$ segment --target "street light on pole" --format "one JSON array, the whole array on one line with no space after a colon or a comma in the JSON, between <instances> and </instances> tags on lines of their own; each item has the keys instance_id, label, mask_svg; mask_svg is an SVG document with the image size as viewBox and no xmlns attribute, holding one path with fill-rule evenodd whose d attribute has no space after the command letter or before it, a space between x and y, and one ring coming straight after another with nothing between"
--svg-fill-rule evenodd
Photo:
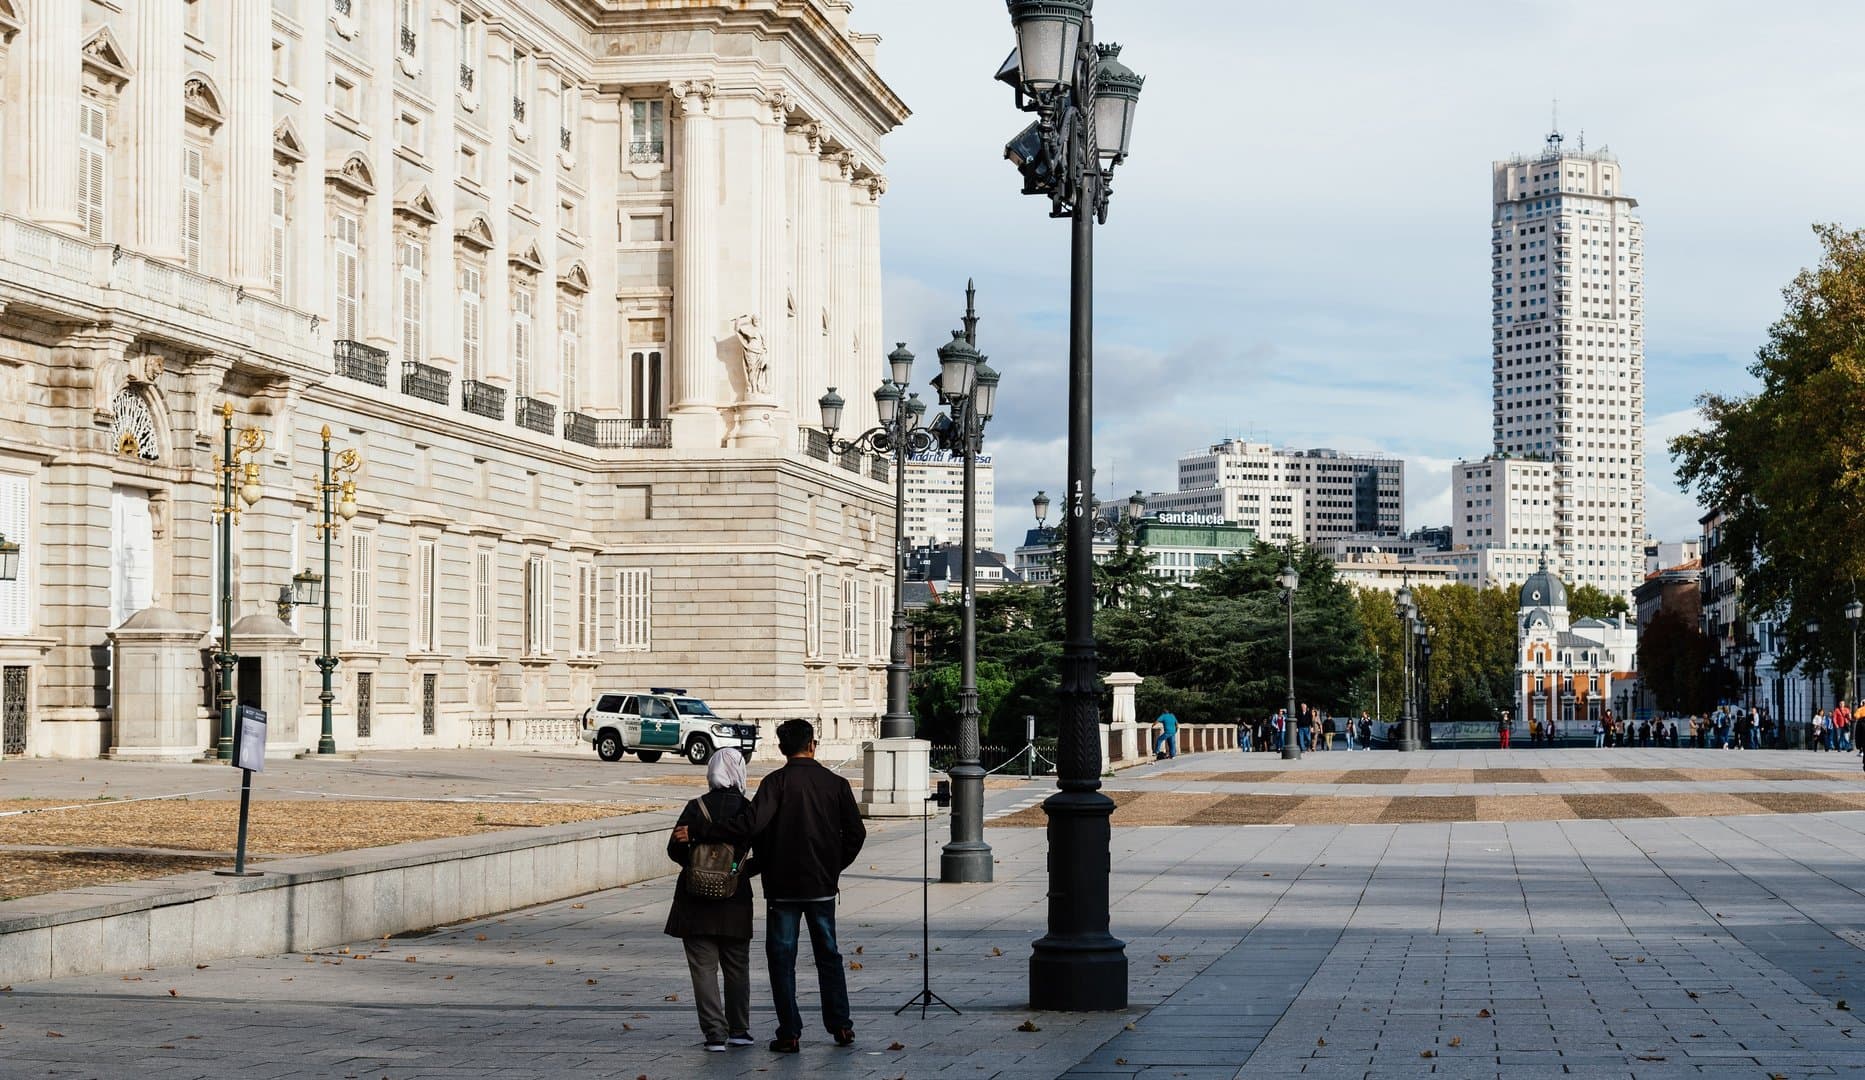
<instances>
[{"instance_id":1,"label":"street light on pole","mask_svg":"<svg viewBox=\"0 0 1865 1080\"><path fill-rule=\"evenodd\" d=\"M1299 574L1291 562L1285 565L1279 573L1277 581L1282 590L1287 616L1287 710L1282 755L1285 760L1301 759L1302 753L1298 740L1287 737L1287 731L1294 723L1297 708L1294 675L1293 630L1293 609L1296 592L1300 582Z\"/></svg>"},{"instance_id":2,"label":"street light on pole","mask_svg":"<svg viewBox=\"0 0 1865 1080\"><path fill-rule=\"evenodd\" d=\"M263 495L257 457L266 444L263 430L248 427L235 433L232 402L222 403L223 453L214 457L214 466L221 479L221 491L211 513L219 526L221 551L219 593L222 630L220 648L215 658L219 671L219 685L215 700L219 715L219 734L214 753L220 761L233 761L235 678L238 656L234 653L232 632L234 603L232 594L233 528L242 510L256 504Z\"/></svg>"},{"instance_id":3,"label":"street light on pole","mask_svg":"<svg viewBox=\"0 0 1865 1080\"><path fill-rule=\"evenodd\" d=\"M1033 945L1030 968L1031 1006L1051 1010L1113 1010L1127 1005L1127 964L1123 943L1109 934L1110 800L1100 792L1099 698L1095 653L1092 524L1086 503L1092 489L1093 367L1093 244L1095 224L1105 221L1112 173L1127 156L1135 107L1144 81L1118 61L1119 46L1096 47L1089 0L1006 0L1018 46L996 76L1015 89L1017 107L1038 117L1006 146L1005 155L1020 169L1025 194L1049 196L1051 216L1071 218L1071 291L1065 625L1058 791L1044 803L1050 848L1047 933Z\"/></svg>"},{"instance_id":4,"label":"street light on pole","mask_svg":"<svg viewBox=\"0 0 1865 1080\"><path fill-rule=\"evenodd\" d=\"M1417 611L1414 595L1408 584L1402 586L1395 598L1396 610L1401 623L1402 672L1400 732L1395 748L1406 753L1419 749L1416 725L1414 698L1414 658Z\"/></svg>"},{"instance_id":5,"label":"street light on pole","mask_svg":"<svg viewBox=\"0 0 1865 1080\"><path fill-rule=\"evenodd\" d=\"M356 475L363 464L358 453L353 447L337 452L333 463L330 428L327 424L321 430L322 474L316 486L321 504L320 520L314 527L322 542L323 568L322 652L316 659L321 681L319 698L321 727L316 754L327 755L336 753L333 722L334 672L340 662L334 651L331 601L332 541L342 522L352 521L358 511ZM333 495L336 499L333 517Z\"/></svg>"},{"instance_id":6,"label":"street light on pole","mask_svg":"<svg viewBox=\"0 0 1865 1080\"><path fill-rule=\"evenodd\" d=\"M1851 636L1852 654L1847 687L1847 699L1856 709L1857 703L1858 653L1858 635L1861 616L1865 614L1865 605L1855 598L1844 607L1844 613L1849 625Z\"/></svg>"},{"instance_id":7,"label":"street light on pole","mask_svg":"<svg viewBox=\"0 0 1865 1080\"><path fill-rule=\"evenodd\" d=\"M1815 658L1818 636L1822 626L1816 617L1809 617L1805 623L1805 631L1809 640L1808 651L1809 669L1814 672L1811 681L1813 711L1818 712L1821 704L1822 693L1820 682L1823 675L1823 670L1811 668L1811 663Z\"/></svg>"}]
</instances>

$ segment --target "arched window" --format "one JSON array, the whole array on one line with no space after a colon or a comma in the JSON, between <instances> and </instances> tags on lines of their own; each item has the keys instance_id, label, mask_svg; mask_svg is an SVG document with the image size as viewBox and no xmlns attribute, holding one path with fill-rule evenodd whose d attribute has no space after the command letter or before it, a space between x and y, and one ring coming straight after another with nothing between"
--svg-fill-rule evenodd
<instances>
[{"instance_id":1,"label":"arched window","mask_svg":"<svg viewBox=\"0 0 1865 1080\"><path fill-rule=\"evenodd\" d=\"M134 388L126 387L118 393L113 401L115 417L112 434L116 452L120 455L153 462L161 460L162 452L159 433L150 404L143 394Z\"/></svg>"}]
</instances>

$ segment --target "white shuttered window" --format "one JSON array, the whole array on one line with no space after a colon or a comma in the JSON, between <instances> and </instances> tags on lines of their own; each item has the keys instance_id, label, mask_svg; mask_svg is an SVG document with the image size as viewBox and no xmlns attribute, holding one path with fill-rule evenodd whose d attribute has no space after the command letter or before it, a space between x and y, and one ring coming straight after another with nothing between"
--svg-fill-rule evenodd
<instances>
[{"instance_id":1,"label":"white shuttered window","mask_svg":"<svg viewBox=\"0 0 1865 1080\"><path fill-rule=\"evenodd\" d=\"M814 659L821 657L820 636L822 574L814 572L806 574L805 603L805 658Z\"/></svg>"},{"instance_id":2,"label":"white shuttered window","mask_svg":"<svg viewBox=\"0 0 1865 1080\"><path fill-rule=\"evenodd\" d=\"M646 568L617 569L616 576L616 627L615 646L618 651L645 651L651 648L651 571Z\"/></svg>"},{"instance_id":3,"label":"white shuttered window","mask_svg":"<svg viewBox=\"0 0 1865 1080\"><path fill-rule=\"evenodd\" d=\"M372 603L373 597L373 534L359 530L351 532L350 553L350 596L349 645L365 646L374 644Z\"/></svg>"},{"instance_id":4,"label":"white shuttered window","mask_svg":"<svg viewBox=\"0 0 1865 1080\"><path fill-rule=\"evenodd\" d=\"M424 246L418 241L410 238L402 238L398 243L398 263L400 270L400 291L401 353L403 361L420 361L426 359L423 347L423 333L425 310L423 279Z\"/></svg>"},{"instance_id":5,"label":"white shuttered window","mask_svg":"<svg viewBox=\"0 0 1865 1080\"><path fill-rule=\"evenodd\" d=\"M554 632L552 565L544 556L534 555L527 558L525 580L526 630L525 653L531 656L544 656L552 651Z\"/></svg>"},{"instance_id":6,"label":"white shuttered window","mask_svg":"<svg viewBox=\"0 0 1865 1080\"><path fill-rule=\"evenodd\" d=\"M496 646L494 635L494 610L496 565L494 550L480 549L475 552L474 573L472 644L473 652L490 653Z\"/></svg>"},{"instance_id":7,"label":"white shuttered window","mask_svg":"<svg viewBox=\"0 0 1865 1080\"><path fill-rule=\"evenodd\" d=\"M478 382L481 378L482 282L480 270L473 266L462 266L460 270L459 305L461 316L462 360L462 378Z\"/></svg>"},{"instance_id":8,"label":"white shuttered window","mask_svg":"<svg viewBox=\"0 0 1865 1080\"><path fill-rule=\"evenodd\" d=\"M181 219L180 225L184 262L191 270L202 270L202 226L204 195L204 157L201 148L186 145L183 150L183 169Z\"/></svg>"},{"instance_id":9,"label":"white shuttered window","mask_svg":"<svg viewBox=\"0 0 1865 1080\"><path fill-rule=\"evenodd\" d=\"M31 527L31 480L25 475L0 473L0 535L20 545L17 579L0 582L0 634L25 635L32 631L34 609L31 600L34 557L34 537Z\"/></svg>"},{"instance_id":10,"label":"white shuttered window","mask_svg":"<svg viewBox=\"0 0 1865 1080\"><path fill-rule=\"evenodd\" d=\"M533 301L530 289L522 287L514 291L512 324L513 394L519 397L531 397L531 322Z\"/></svg>"},{"instance_id":11,"label":"white shuttered window","mask_svg":"<svg viewBox=\"0 0 1865 1080\"><path fill-rule=\"evenodd\" d=\"M580 316L577 307L566 302L560 309L560 334L559 339L563 397L562 406L568 412L580 411L581 403L579 397L579 365L580 347L579 336Z\"/></svg>"},{"instance_id":12,"label":"white shuttered window","mask_svg":"<svg viewBox=\"0 0 1865 1080\"><path fill-rule=\"evenodd\" d=\"M359 223L356 217L342 213L335 215L332 227L334 307L336 325L333 331L338 340L360 340L360 328Z\"/></svg>"},{"instance_id":13,"label":"white shuttered window","mask_svg":"<svg viewBox=\"0 0 1865 1080\"><path fill-rule=\"evenodd\" d=\"M843 580L842 593L843 615L842 638L842 657L855 660L861 656L860 641L860 587L853 578Z\"/></svg>"},{"instance_id":14,"label":"white shuttered window","mask_svg":"<svg viewBox=\"0 0 1865 1080\"><path fill-rule=\"evenodd\" d=\"M275 181L272 192L271 237L270 242L270 279L274 294L282 302L288 302L288 257L288 193L286 184Z\"/></svg>"},{"instance_id":15,"label":"white shuttered window","mask_svg":"<svg viewBox=\"0 0 1865 1080\"><path fill-rule=\"evenodd\" d=\"M436 645L436 542L430 539L416 540L414 567L416 580L415 587L413 622L414 631L413 648L419 652L434 652Z\"/></svg>"},{"instance_id":16,"label":"white shuttered window","mask_svg":"<svg viewBox=\"0 0 1865 1080\"><path fill-rule=\"evenodd\" d=\"M89 238L100 240L105 237L108 176L107 115L103 107L83 99L80 103L80 129L78 133L78 210L81 224Z\"/></svg>"},{"instance_id":17,"label":"white shuttered window","mask_svg":"<svg viewBox=\"0 0 1865 1080\"><path fill-rule=\"evenodd\" d=\"M575 652L580 656L594 655L598 650L598 615L597 611L598 579L596 568L588 563L577 566L576 627Z\"/></svg>"}]
</instances>

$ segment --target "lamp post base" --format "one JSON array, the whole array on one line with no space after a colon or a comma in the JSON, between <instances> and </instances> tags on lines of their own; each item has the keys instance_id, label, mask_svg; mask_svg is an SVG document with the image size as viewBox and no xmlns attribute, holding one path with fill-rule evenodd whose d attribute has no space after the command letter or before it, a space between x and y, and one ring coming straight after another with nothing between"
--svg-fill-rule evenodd
<instances>
[{"instance_id":1,"label":"lamp post base","mask_svg":"<svg viewBox=\"0 0 1865 1080\"><path fill-rule=\"evenodd\" d=\"M1046 937L1034 943L1029 969L1031 993L1030 1006L1034 1010L1066 1012L1117 1011L1128 1006L1128 965L1123 942L1103 934L1100 940L1052 943Z\"/></svg>"},{"instance_id":2,"label":"lamp post base","mask_svg":"<svg viewBox=\"0 0 1865 1080\"><path fill-rule=\"evenodd\" d=\"M336 747L333 736L328 735L321 735L316 749L316 753L322 755L336 754Z\"/></svg>"},{"instance_id":3,"label":"lamp post base","mask_svg":"<svg viewBox=\"0 0 1865 1080\"><path fill-rule=\"evenodd\" d=\"M1063 790L1044 801L1049 847L1049 933L1033 943L1029 966L1031 1008L1053 1011L1108 1011L1124 1009L1128 1003L1128 965L1123 943L1109 933L1110 821L1114 803L1102 792Z\"/></svg>"},{"instance_id":4,"label":"lamp post base","mask_svg":"<svg viewBox=\"0 0 1865 1080\"><path fill-rule=\"evenodd\" d=\"M928 800L930 767L930 742L914 738L883 738L862 744L863 785L857 806L863 818L914 818L930 816L934 809Z\"/></svg>"},{"instance_id":5,"label":"lamp post base","mask_svg":"<svg viewBox=\"0 0 1865 1080\"><path fill-rule=\"evenodd\" d=\"M1285 739L1281 752L1282 760L1299 760L1303 756L1298 740Z\"/></svg>"},{"instance_id":6,"label":"lamp post base","mask_svg":"<svg viewBox=\"0 0 1865 1080\"><path fill-rule=\"evenodd\" d=\"M994 857L991 849L984 841L950 842L941 851L941 863L940 882L948 884L959 883L991 883L994 879Z\"/></svg>"},{"instance_id":7,"label":"lamp post base","mask_svg":"<svg viewBox=\"0 0 1865 1080\"><path fill-rule=\"evenodd\" d=\"M985 771L976 761L954 766L949 772L953 790L952 827L953 839L942 848L940 882L945 883L991 883L994 877L994 860L991 848L983 838L983 795Z\"/></svg>"}]
</instances>

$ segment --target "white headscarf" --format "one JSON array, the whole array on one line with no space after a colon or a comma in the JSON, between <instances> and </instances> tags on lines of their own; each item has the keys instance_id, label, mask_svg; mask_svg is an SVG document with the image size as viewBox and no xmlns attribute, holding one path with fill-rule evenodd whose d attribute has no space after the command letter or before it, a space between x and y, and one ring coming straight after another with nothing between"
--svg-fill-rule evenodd
<instances>
[{"instance_id":1,"label":"white headscarf","mask_svg":"<svg viewBox=\"0 0 1865 1080\"><path fill-rule=\"evenodd\" d=\"M746 782L746 765L740 750L728 747L716 751L709 760L707 768L707 778L709 789L716 790L729 788L744 792Z\"/></svg>"}]
</instances>

